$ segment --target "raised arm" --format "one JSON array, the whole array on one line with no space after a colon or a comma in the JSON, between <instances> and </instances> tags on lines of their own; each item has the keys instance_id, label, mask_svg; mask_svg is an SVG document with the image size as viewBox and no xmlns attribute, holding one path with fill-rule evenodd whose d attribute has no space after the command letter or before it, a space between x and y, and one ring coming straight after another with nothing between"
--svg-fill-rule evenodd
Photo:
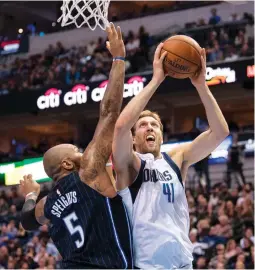
<instances>
[{"instance_id":1,"label":"raised arm","mask_svg":"<svg viewBox=\"0 0 255 270\"><path fill-rule=\"evenodd\" d=\"M118 190L120 190L130 185L133 181L135 176L139 170L141 164L140 160L136 155L133 150L133 144L132 135L130 130L134 125L150 99L164 79L165 75L163 69L163 65L162 63L166 55L166 52L159 56L163 46L162 42L157 48L155 53L153 67L153 77L149 84L136 96L129 102L120 115L116 123L115 127L113 145L113 158L114 168L117 174L117 181L116 185Z\"/></svg>"},{"instance_id":2,"label":"raised arm","mask_svg":"<svg viewBox=\"0 0 255 270\"><path fill-rule=\"evenodd\" d=\"M200 135L192 142L180 147L181 151L183 151L183 160L187 166L189 166L201 160L209 155L212 151L216 149L219 144L228 136L229 132L228 126L226 121L216 101L208 87L206 83L206 54L203 48L201 52L201 57L202 69L198 77L192 78L191 81L196 88L203 104L205 108L208 121L209 125L209 129Z\"/></svg>"},{"instance_id":3,"label":"raised arm","mask_svg":"<svg viewBox=\"0 0 255 270\"><path fill-rule=\"evenodd\" d=\"M37 204L36 202L38 197L40 193L40 186L37 182L33 180L32 175L25 175L21 181L20 179L20 191L23 195L25 198L25 202L22 209L21 216L21 223L24 229L30 231L37 230L41 225L46 224L49 222L45 217L44 214L44 206L47 197L42 198Z\"/></svg>"},{"instance_id":4,"label":"raised arm","mask_svg":"<svg viewBox=\"0 0 255 270\"><path fill-rule=\"evenodd\" d=\"M124 60L125 56L125 49L120 27L116 30L113 24L111 23L110 27L107 28L107 32L109 41L107 43L107 47L114 59L111 70L107 87L102 101L100 105L99 121L93 138L92 140L84 152L81 163L81 167L79 173L81 180L100 193L105 196L112 197L116 194L110 178L105 167L112 151L112 146L114 127L120 112L122 104L124 84L125 68L125 64Z\"/></svg>"}]
</instances>

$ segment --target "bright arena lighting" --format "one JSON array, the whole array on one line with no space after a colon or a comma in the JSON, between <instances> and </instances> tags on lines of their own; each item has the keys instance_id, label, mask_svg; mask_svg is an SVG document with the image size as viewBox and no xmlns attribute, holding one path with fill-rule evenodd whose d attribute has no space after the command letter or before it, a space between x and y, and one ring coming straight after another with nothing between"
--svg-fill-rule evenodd
<instances>
[{"instance_id":1,"label":"bright arena lighting","mask_svg":"<svg viewBox=\"0 0 255 270\"><path fill-rule=\"evenodd\" d=\"M21 27L18 31L18 33L22 34L23 33L23 29Z\"/></svg>"}]
</instances>

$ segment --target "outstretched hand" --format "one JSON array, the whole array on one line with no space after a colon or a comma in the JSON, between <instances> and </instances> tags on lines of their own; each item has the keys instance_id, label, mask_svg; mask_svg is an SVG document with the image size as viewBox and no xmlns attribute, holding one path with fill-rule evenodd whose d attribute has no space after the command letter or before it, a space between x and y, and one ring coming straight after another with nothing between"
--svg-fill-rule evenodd
<instances>
[{"instance_id":1,"label":"outstretched hand","mask_svg":"<svg viewBox=\"0 0 255 270\"><path fill-rule=\"evenodd\" d=\"M201 70L191 78L190 78L193 85L197 88L197 87L205 85L206 79L206 53L204 48L202 49L201 50Z\"/></svg>"},{"instance_id":2,"label":"outstretched hand","mask_svg":"<svg viewBox=\"0 0 255 270\"><path fill-rule=\"evenodd\" d=\"M153 79L157 81L159 84L162 83L166 76L166 75L163 68L163 63L165 56L166 58L167 52L162 53L162 55L160 55L164 44L162 43L160 43L157 48L155 52L153 64Z\"/></svg>"},{"instance_id":3,"label":"outstretched hand","mask_svg":"<svg viewBox=\"0 0 255 270\"><path fill-rule=\"evenodd\" d=\"M108 37L108 41L106 42L106 46L109 51L113 57L125 57L126 55L125 46L122 37L121 29L118 25L117 30L116 29L113 23L110 23L109 27L108 25L106 29L106 30Z\"/></svg>"},{"instance_id":4,"label":"outstretched hand","mask_svg":"<svg viewBox=\"0 0 255 270\"><path fill-rule=\"evenodd\" d=\"M23 180L20 180L20 188L19 186L20 191L25 198L26 196L26 195L32 192L36 192L38 196L40 193L40 184L39 184L34 180L33 179L31 174L27 175L25 175L23 176Z\"/></svg>"}]
</instances>

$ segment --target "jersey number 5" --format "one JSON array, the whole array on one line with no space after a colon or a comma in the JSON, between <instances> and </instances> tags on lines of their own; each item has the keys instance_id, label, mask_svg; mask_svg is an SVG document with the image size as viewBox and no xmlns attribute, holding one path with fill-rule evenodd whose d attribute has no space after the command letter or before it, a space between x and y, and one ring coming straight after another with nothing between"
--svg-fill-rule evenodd
<instances>
[{"instance_id":1,"label":"jersey number 5","mask_svg":"<svg viewBox=\"0 0 255 270\"><path fill-rule=\"evenodd\" d=\"M75 243L77 248L81 248L83 246L84 242L84 233L81 226L80 225L74 226L73 223L74 222L78 220L77 216L75 212L73 212L64 218L63 219L70 234L73 235L76 233L78 233L80 238L80 240L76 240Z\"/></svg>"}]
</instances>

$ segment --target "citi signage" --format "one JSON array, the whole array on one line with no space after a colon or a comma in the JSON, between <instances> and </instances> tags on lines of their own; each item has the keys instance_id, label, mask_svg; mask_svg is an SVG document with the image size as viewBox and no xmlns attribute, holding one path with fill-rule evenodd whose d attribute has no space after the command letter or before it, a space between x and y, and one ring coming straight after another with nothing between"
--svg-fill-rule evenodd
<instances>
[{"instance_id":1,"label":"citi signage","mask_svg":"<svg viewBox=\"0 0 255 270\"><path fill-rule=\"evenodd\" d=\"M87 92L90 88L82 84L78 84L72 88L72 90L64 94L63 101L66 106L71 106L77 104L82 104L87 102ZM56 108L60 106L60 105L62 90L54 88L51 88L46 91L44 95L40 96L37 100L37 107L41 110L43 110L49 108Z\"/></svg>"},{"instance_id":2,"label":"citi signage","mask_svg":"<svg viewBox=\"0 0 255 270\"><path fill-rule=\"evenodd\" d=\"M75 85L72 90L67 92L62 96L62 90L55 88L51 88L46 91L44 95L40 96L37 100L37 107L41 110L52 108L58 108L63 102L66 106L70 106L78 104L86 104L89 95L93 102L99 102L102 100L107 87L108 81L102 81L99 86L91 90L88 86L81 84ZM129 79L124 85L124 91L123 96L124 98L136 96L144 87L144 83L146 79L139 76L134 76Z\"/></svg>"},{"instance_id":3,"label":"citi signage","mask_svg":"<svg viewBox=\"0 0 255 270\"><path fill-rule=\"evenodd\" d=\"M249 65L251 66L247 66L247 77L250 78L254 78L255 74L255 65Z\"/></svg>"},{"instance_id":4,"label":"citi signage","mask_svg":"<svg viewBox=\"0 0 255 270\"><path fill-rule=\"evenodd\" d=\"M232 83L236 82L236 71L228 67L219 68L221 67L216 68L208 67L206 69L206 82L208 86L218 85L219 84Z\"/></svg>"}]
</instances>

